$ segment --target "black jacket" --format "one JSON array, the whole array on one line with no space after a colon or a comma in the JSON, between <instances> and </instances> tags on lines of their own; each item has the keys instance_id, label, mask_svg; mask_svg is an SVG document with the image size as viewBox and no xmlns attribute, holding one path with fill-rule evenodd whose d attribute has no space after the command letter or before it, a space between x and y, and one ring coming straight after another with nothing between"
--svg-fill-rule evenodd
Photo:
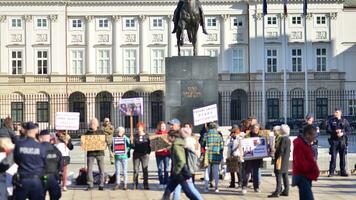
<instances>
[{"instance_id":1,"label":"black jacket","mask_svg":"<svg viewBox=\"0 0 356 200\"><path fill-rule=\"evenodd\" d=\"M104 156L105 154L103 150L99 150L95 151L87 151L87 157L93 157L100 156ZM104 131L97 129L99 130L94 131L91 129L90 129L84 134L87 135L105 135Z\"/></svg>"},{"instance_id":2,"label":"black jacket","mask_svg":"<svg viewBox=\"0 0 356 200\"><path fill-rule=\"evenodd\" d=\"M291 148L291 142L288 136L282 136L280 139L279 144L276 149L275 154L275 161L274 163L275 165L274 170L282 173L288 173L289 167L289 161ZM281 169L279 170L276 169L276 163L279 157L281 157L282 161L281 162Z\"/></svg>"},{"instance_id":3,"label":"black jacket","mask_svg":"<svg viewBox=\"0 0 356 200\"><path fill-rule=\"evenodd\" d=\"M134 150L133 155L134 158L140 157L151 153L150 143L149 136L146 134L142 136L142 141L140 141L140 137L137 133L136 135L135 133L133 143L132 142L131 146Z\"/></svg>"},{"instance_id":4,"label":"black jacket","mask_svg":"<svg viewBox=\"0 0 356 200\"><path fill-rule=\"evenodd\" d=\"M46 150L46 157L45 174L49 175L53 175L58 176L59 174L63 169L63 164L62 155L60 151L55 146L48 142L47 142L42 143L42 144Z\"/></svg>"}]
</instances>

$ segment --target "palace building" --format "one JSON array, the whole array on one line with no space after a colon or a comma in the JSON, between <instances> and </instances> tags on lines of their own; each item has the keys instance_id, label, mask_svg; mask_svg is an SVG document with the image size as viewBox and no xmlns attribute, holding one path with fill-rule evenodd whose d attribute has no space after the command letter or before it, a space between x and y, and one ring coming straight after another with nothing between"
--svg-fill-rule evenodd
<instances>
[{"instance_id":1,"label":"palace building","mask_svg":"<svg viewBox=\"0 0 356 200\"><path fill-rule=\"evenodd\" d=\"M119 98L144 97L144 116L135 116L135 121L144 121L147 127L154 128L159 121L164 120L165 57L177 56L176 34L171 34L173 27L172 16L178 0L1 0L0 5L0 118L11 116L14 121L37 121L43 127L54 127L55 112L68 111L80 112L81 127L85 129L90 118L98 117L101 121L108 116L116 126L120 125L128 127L129 120L119 112L118 106ZM286 114L288 118L301 119L309 112L315 112L317 119L323 119L332 112L334 106L343 106L347 115L356 115L356 65L356 29L353 29L353 19L356 15L356 3L352 0L309 0L308 13L304 21L302 0L290 0L288 6L288 15L284 15L282 0L268 0L268 15L262 16L262 1L222 0L201 0L205 14L205 24L209 34L205 36L199 28L198 55L218 57L219 77L219 101L220 125L231 125L250 115L254 115L264 122L280 118ZM186 37L186 44L182 49L183 56L191 56L193 51ZM304 87L307 74L308 88ZM284 95L284 81L286 85L286 95ZM303 43L306 35L307 45Z\"/></svg>"}]
</instances>

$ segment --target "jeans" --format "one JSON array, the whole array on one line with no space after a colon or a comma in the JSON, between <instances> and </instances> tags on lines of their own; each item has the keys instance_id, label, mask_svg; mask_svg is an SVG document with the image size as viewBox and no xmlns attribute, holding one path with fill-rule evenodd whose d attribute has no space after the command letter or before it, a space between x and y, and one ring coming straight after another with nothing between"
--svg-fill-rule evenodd
<instances>
[{"instance_id":1,"label":"jeans","mask_svg":"<svg viewBox=\"0 0 356 200\"><path fill-rule=\"evenodd\" d=\"M242 185L243 188L247 188L248 181L251 174L252 172L253 184L254 189L259 189L260 181L260 171L259 167L260 167L255 160L251 160L249 161L245 161L244 166L244 171Z\"/></svg>"},{"instance_id":2,"label":"jeans","mask_svg":"<svg viewBox=\"0 0 356 200\"><path fill-rule=\"evenodd\" d=\"M311 180L310 180L305 177L301 175L295 175L297 176L293 176L292 186L297 186L299 190L299 199L302 200L314 200L313 194L311 189L312 185L312 184Z\"/></svg>"},{"instance_id":3,"label":"jeans","mask_svg":"<svg viewBox=\"0 0 356 200\"><path fill-rule=\"evenodd\" d=\"M160 185L166 185L168 181L168 173L170 158L169 156L156 156L156 161L158 170L158 174L159 180Z\"/></svg>"},{"instance_id":4,"label":"jeans","mask_svg":"<svg viewBox=\"0 0 356 200\"><path fill-rule=\"evenodd\" d=\"M187 197L191 200L203 200L202 196L200 194L196 189L194 185L191 180L191 179L183 181L177 181L176 177L175 176L171 176L163 195L162 200L168 200L170 199L170 195L176 188L179 184L181 187L181 188ZM181 198L175 195L174 199L179 198Z\"/></svg>"},{"instance_id":5,"label":"jeans","mask_svg":"<svg viewBox=\"0 0 356 200\"><path fill-rule=\"evenodd\" d=\"M343 147L341 147L341 141L339 140L332 140L330 149L331 159L330 163L329 172L330 174L334 174L336 166L336 163L337 153L339 153L340 159L340 173L342 174L346 174L346 160L347 148Z\"/></svg>"},{"instance_id":6,"label":"jeans","mask_svg":"<svg viewBox=\"0 0 356 200\"><path fill-rule=\"evenodd\" d=\"M277 183L276 187L276 191L275 192L279 194L282 192L282 178L283 180L284 188L284 192L287 193L289 193L289 182L288 175L287 173L275 172L276 181Z\"/></svg>"},{"instance_id":7,"label":"jeans","mask_svg":"<svg viewBox=\"0 0 356 200\"><path fill-rule=\"evenodd\" d=\"M91 156L87 157L87 170L88 168L87 177L87 185L88 183L89 187L93 187L93 168L94 160L96 160L98 165L100 176L100 182L99 186L102 187L104 186L104 180L105 176L104 167L104 156Z\"/></svg>"},{"instance_id":8,"label":"jeans","mask_svg":"<svg viewBox=\"0 0 356 200\"><path fill-rule=\"evenodd\" d=\"M123 177L124 175L124 185L127 185L128 177L127 173L128 159L119 159L115 160L115 168L116 180L116 184L119 185L120 185L121 178L120 173L121 170L122 172Z\"/></svg>"},{"instance_id":9,"label":"jeans","mask_svg":"<svg viewBox=\"0 0 356 200\"><path fill-rule=\"evenodd\" d=\"M202 199L200 194L198 190L196 189L192 180L192 179L188 180L187 179L188 186L193 195L197 196L195 197L200 197L200 199ZM180 184L175 188L173 196L173 200L180 200L181 193L182 187Z\"/></svg>"},{"instance_id":10,"label":"jeans","mask_svg":"<svg viewBox=\"0 0 356 200\"><path fill-rule=\"evenodd\" d=\"M206 168L204 176L205 184L205 188L209 188L210 175L209 177L209 175L212 170L212 172L214 177L215 183L215 189L219 188L218 187L219 179L219 164L208 164L210 165Z\"/></svg>"},{"instance_id":11,"label":"jeans","mask_svg":"<svg viewBox=\"0 0 356 200\"><path fill-rule=\"evenodd\" d=\"M144 181L144 186L148 186L148 171L149 155L148 154L138 157L134 157L133 159L134 177L133 176L134 183L137 187L138 183L139 171L140 164L142 165L142 169Z\"/></svg>"}]
</instances>

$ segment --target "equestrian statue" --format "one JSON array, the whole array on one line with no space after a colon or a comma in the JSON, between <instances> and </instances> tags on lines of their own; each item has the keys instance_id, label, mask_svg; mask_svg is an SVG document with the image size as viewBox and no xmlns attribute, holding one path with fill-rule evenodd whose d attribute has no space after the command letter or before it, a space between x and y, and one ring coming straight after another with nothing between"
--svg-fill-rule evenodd
<instances>
[{"instance_id":1,"label":"equestrian statue","mask_svg":"<svg viewBox=\"0 0 356 200\"><path fill-rule=\"evenodd\" d=\"M176 33L178 50L178 56L180 56L180 48L184 43L184 39L183 34L185 29L187 31L188 39L192 43L193 47L193 55L196 56L197 54L196 46L197 40L197 33L200 25L202 26L202 30L204 34L208 34L205 27L205 20L203 11L199 0L179 0L177 7L174 12L174 19L173 17L174 24L174 28L172 33Z\"/></svg>"}]
</instances>

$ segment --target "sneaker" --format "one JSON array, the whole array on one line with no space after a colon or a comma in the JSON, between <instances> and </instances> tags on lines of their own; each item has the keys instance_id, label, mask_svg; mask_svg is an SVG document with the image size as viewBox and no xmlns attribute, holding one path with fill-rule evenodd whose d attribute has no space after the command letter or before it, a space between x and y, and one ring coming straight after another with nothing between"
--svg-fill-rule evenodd
<instances>
[{"instance_id":1,"label":"sneaker","mask_svg":"<svg viewBox=\"0 0 356 200\"><path fill-rule=\"evenodd\" d=\"M283 192L279 195L282 196L289 196L289 192L285 191L281 191Z\"/></svg>"},{"instance_id":2,"label":"sneaker","mask_svg":"<svg viewBox=\"0 0 356 200\"><path fill-rule=\"evenodd\" d=\"M340 176L344 177L348 177L350 175L347 173L341 173Z\"/></svg>"},{"instance_id":3,"label":"sneaker","mask_svg":"<svg viewBox=\"0 0 356 200\"><path fill-rule=\"evenodd\" d=\"M103 186L99 186L99 190L102 191L104 190L104 187Z\"/></svg>"},{"instance_id":4,"label":"sneaker","mask_svg":"<svg viewBox=\"0 0 356 200\"><path fill-rule=\"evenodd\" d=\"M247 193L247 189L245 188L242 189L242 194L246 194Z\"/></svg>"},{"instance_id":5,"label":"sneaker","mask_svg":"<svg viewBox=\"0 0 356 200\"><path fill-rule=\"evenodd\" d=\"M215 193L219 193L219 189L215 189Z\"/></svg>"},{"instance_id":6,"label":"sneaker","mask_svg":"<svg viewBox=\"0 0 356 200\"><path fill-rule=\"evenodd\" d=\"M253 190L257 193L261 193L261 190L258 188Z\"/></svg>"},{"instance_id":7,"label":"sneaker","mask_svg":"<svg viewBox=\"0 0 356 200\"><path fill-rule=\"evenodd\" d=\"M67 187L65 185L63 188L63 192L66 192L67 191Z\"/></svg>"}]
</instances>

